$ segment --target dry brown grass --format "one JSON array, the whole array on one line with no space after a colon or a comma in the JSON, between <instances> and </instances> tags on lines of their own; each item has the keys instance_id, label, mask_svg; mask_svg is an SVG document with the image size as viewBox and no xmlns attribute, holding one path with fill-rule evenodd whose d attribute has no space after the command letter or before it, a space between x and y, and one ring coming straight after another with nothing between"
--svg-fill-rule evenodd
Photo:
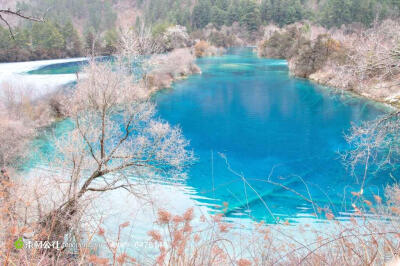
<instances>
[{"instance_id":1,"label":"dry brown grass","mask_svg":"<svg viewBox=\"0 0 400 266\"><path fill-rule=\"evenodd\" d=\"M368 265L396 265L400 248L400 187L396 185L387 188L384 199L376 194L373 202L365 199L362 193L354 192L353 213L348 221L337 219L328 208L318 210L319 215L327 217L325 222L319 224L305 223L298 225L283 221L274 224L254 223L245 229L240 225L226 219L223 212L229 208L227 204L222 205L220 213L212 215L198 213L193 209L188 209L183 213L175 214L163 209L157 209L157 218L154 222L153 229L148 232L149 247L158 251L140 250L142 258L138 259L129 255L121 245L121 237L127 233L128 221L120 224L116 235L110 234L104 230L99 220L97 226L86 232L88 237L81 240L90 248L81 248L75 254L68 250L59 251L40 249L28 249L16 250L12 244L18 237L23 236L25 240L45 240L46 231L31 238L32 232L39 229L33 220L26 222L22 210L32 208L34 202L22 201L14 195L21 195L22 190L19 181L4 182L6 173L2 173L1 191L2 199L7 199L12 194L11 200L1 200L1 241L0 256L2 261L14 265L42 264L49 265L86 265L91 262L97 265L172 265L176 266L197 265ZM89 244L96 240L101 242L101 250L92 249Z\"/></svg>"}]
</instances>

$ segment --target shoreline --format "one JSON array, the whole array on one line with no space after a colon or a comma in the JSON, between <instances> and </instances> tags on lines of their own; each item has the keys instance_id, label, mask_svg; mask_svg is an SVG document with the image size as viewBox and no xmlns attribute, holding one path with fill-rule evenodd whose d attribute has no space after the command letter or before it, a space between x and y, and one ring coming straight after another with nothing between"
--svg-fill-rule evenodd
<instances>
[{"instance_id":1,"label":"shoreline","mask_svg":"<svg viewBox=\"0 0 400 266\"><path fill-rule=\"evenodd\" d=\"M303 78L293 75L293 77L307 80L315 84L325 88L333 92L340 93L345 93L350 95L353 97L359 98L373 102L377 104L381 104L383 106L397 110L399 110L400 108L400 103L399 101L393 102L383 100L376 97L374 97L368 94L363 94L358 92L354 90L348 90L331 86L328 82L323 82L317 79L309 77L307 78ZM292 72L288 74L292 75Z\"/></svg>"},{"instance_id":2,"label":"shoreline","mask_svg":"<svg viewBox=\"0 0 400 266\"><path fill-rule=\"evenodd\" d=\"M327 82L322 81L319 79L311 77L312 75L308 77L300 77L295 75L290 69L290 62L286 59L282 58L279 60L283 60L287 62L288 70L289 77L297 79L306 80L312 83L332 92L336 94L341 94L345 93L352 97L359 98L370 101L374 103L379 104L388 108L398 110L400 109L400 101L393 102L386 100L386 101L370 95L360 93L354 90L350 90L337 87L331 85ZM258 55L256 51L252 51L257 55L258 58L267 59L276 59L278 58L266 57Z\"/></svg>"},{"instance_id":3,"label":"shoreline","mask_svg":"<svg viewBox=\"0 0 400 266\"><path fill-rule=\"evenodd\" d=\"M365 100L363 101L368 101L374 104L377 104L381 107L385 109L390 109L399 110L400 108L400 103L395 104L375 98L364 95L352 90L347 90L331 86L330 85L311 78L306 78L298 77L289 73L291 77L298 79L301 79L306 80L312 83L325 90L333 93L338 95L340 94L345 95L350 97Z\"/></svg>"},{"instance_id":4,"label":"shoreline","mask_svg":"<svg viewBox=\"0 0 400 266\"><path fill-rule=\"evenodd\" d=\"M270 31L258 45L257 50L259 57L270 58L282 58L287 60L290 75L307 79L315 83L333 88L334 90L351 92L351 93L373 101L389 105L396 109L400 109L400 89L398 81L400 76L398 56L396 52L400 25L398 21L387 19L371 28L361 28L356 30L351 27L338 29L324 28L318 25L305 22L291 24L281 28Z\"/></svg>"}]
</instances>

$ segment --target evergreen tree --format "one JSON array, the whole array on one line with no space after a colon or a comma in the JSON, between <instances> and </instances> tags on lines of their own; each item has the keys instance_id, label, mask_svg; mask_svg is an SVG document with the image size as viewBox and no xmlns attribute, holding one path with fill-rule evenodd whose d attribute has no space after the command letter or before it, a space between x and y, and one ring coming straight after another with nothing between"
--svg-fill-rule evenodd
<instances>
[{"instance_id":1,"label":"evergreen tree","mask_svg":"<svg viewBox=\"0 0 400 266\"><path fill-rule=\"evenodd\" d=\"M88 23L87 27L92 28L98 33L114 28L116 19L117 19L117 15L113 11L112 5L110 0L106 0L102 1L98 0L93 0L91 1L87 1L88 9Z\"/></svg>"},{"instance_id":2,"label":"evergreen tree","mask_svg":"<svg viewBox=\"0 0 400 266\"><path fill-rule=\"evenodd\" d=\"M12 43L12 38L10 36L9 30L0 26L0 50L6 49L10 47L11 47Z\"/></svg>"},{"instance_id":3,"label":"evergreen tree","mask_svg":"<svg viewBox=\"0 0 400 266\"><path fill-rule=\"evenodd\" d=\"M174 12L173 19L170 20L172 20L174 24L185 26L186 28L190 28L190 23L191 15L189 9L185 9L184 11L180 11L181 10L177 9L178 11Z\"/></svg>"},{"instance_id":4,"label":"evergreen tree","mask_svg":"<svg viewBox=\"0 0 400 266\"><path fill-rule=\"evenodd\" d=\"M340 26L343 24L348 24L352 22L351 11L351 0L329 0L331 1L327 1L323 8L322 23L329 27L336 26Z\"/></svg>"},{"instance_id":5,"label":"evergreen tree","mask_svg":"<svg viewBox=\"0 0 400 266\"><path fill-rule=\"evenodd\" d=\"M73 35L71 40L72 46L70 50L67 52L69 52L69 56L74 57L82 56L83 54L83 46L81 38L77 32L75 31Z\"/></svg>"},{"instance_id":6,"label":"evergreen tree","mask_svg":"<svg viewBox=\"0 0 400 266\"><path fill-rule=\"evenodd\" d=\"M355 22L359 22L364 24L368 26L372 23L375 18L376 12L376 6L377 4L375 0L352 0L351 7L351 20Z\"/></svg>"},{"instance_id":7,"label":"evergreen tree","mask_svg":"<svg viewBox=\"0 0 400 266\"><path fill-rule=\"evenodd\" d=\"M211 5L209 1L210 0L200 0L195 6L192 13L193 23L192 23L194 28L199 29L203 28L207 25L208 25L211 19Z\"/></svg>"},{"instance_id":8,"label":"evergreen tree","mask_svg":"<svg viewBox=\"0 0 400 266\"><path fill-rule=\"evenodd\" d=\"M239 22L240 20L241 15L239 9L239 1L237 0L233 0L231 4L228 9L228 12L226 20L226 24L230 26L231 24L232 26L233 22Z\"/></svg>"},{"instance_id":9,"label":"evergreen tree","mask_svg":"<svg viewBox=\"0 0 400 266\"><path fill-rule=\"evenodd\" d=\"M281 26L287 25L303 19L304 8L299 0L283 0L277 1L265 0L262 6L263 16L263 20L266 21L271 20Z\"/></svg>"},{"instance_id":10,"label":"evergreen tree","mask_svg":"<svg viewBox=\"0 0 400 266\"><path fill-rule=\"evenodd\" d=\"M89 28L85 34L85 47L86 53L95 54L98 52L99 45L98 41L96 37L95 31L93 28Z\"/></svg>"},{"instance_id":11,"label":"evergreen tree","mask_svg":"<svg viewBox=\"0 0 400 266\"><path fill-rule=\"evenodd\" d=\"M400 0L391 0L390 4L394 7L398 9L400 9Z\"/></svg>"},{"instance_id":12,"label":"evergreen tree","mask_svg":"<svg viewBox=\"0 0 400 266\"><path fill-rule=\"evenodd\" d=\"M229 7L229 1L227 0L216 0L215 2L215 6L222 10L227 11Z\"/></svg>"},{"instance_id":13,"label":"evergreen tree","mask_svg":"<svg viewBox=\"0 0 400 266\"><path fill-rule=\"evenodd\" d=\"M12 43L13 46L17 46L20 48L27 50L31 50L32 48L32 32L26 28L17 28L15 34L15 41L13 42Z\"/></svg>"},{"instance_id":14,"label":"evergreen tree","mask_svg":"<svg viewBox=\"0 0 400 266\"><path fill-rule=\"evenodd\" d=\"M222 10L216 6L213 6L212 9L211 18L211 22L216 26L219 28L221 26L225 23L227 16L227 12L223 10Z\"/></svg>"},{"instance_id":15,"label":"evergreen tree","mask_svg":"<svg viewBox=\"0 0 400 266\"><path fill-rule=\"evenodd\" d=\"M284 14L283 24L288 25L286 24L291 24L302 19L302 7L300 1L301 0L286 0L282 1L283 6Z\"/></svg>"},{"instance_id":16,"label":"evergreen tree","mask_svg":"<svg viewBox=\"0 0 400 266\"><path fill-rule=\"evenodd\" d=\"M270 22L272 19L272 7L271 0L263 0L261 4L260 10L261 14L261 20L264 22Z\"/></svg>"},{"instance_id":17,"label":"evergreen tree","mask_svg":"<svg viewBox=\"0 0 400 266\"><path fill-rule=\"evenodd\" d=\"M63 49L65 44L64 39L62 35L54 24L50 22L45 23L34 23L32 27L32 44L35 49L59 50Z\"/></svg>"},{"instance_id":18,"label":"evergreen tree","mask_svg":"<svg viewBox=\"0 0 400 266\"><path fill-rule=\"evenodd\" d=\"M104 43L105 41L104 48L104 54L108 55L112 55L113 54L117 51L118 35L117 31L114 29L106 31L104 38Z\"/></svg>"},{"instance_id":19,"label":"evergreen tree","mask_svg":"<svg viewBox=\"0 0 400 266\"><path fill-rule=\"evenodd\" d=\"M68 21L62 28L61 26L60 32L62 35L64 39L64 49L68 56L76 56L81 54L81 50L78 43L76 43L80 41L79 36L76 30L75 30L71 21ZM79 50L75 50L75 49L80 49Z\"/></svg>"},{"instance_id":20,"label":"evergreen tree","mask_svg":"<svg viewBox=\"0 0 400 266\"><path fill-rule=\"evenodd\" d=\"M254 32L258 30L261 23L260 12L258 5L252 0L248 0L244 2L245 8L243 14L241 18L241 24L245 26L249 32Z\"/></svg>"}]
</instances>

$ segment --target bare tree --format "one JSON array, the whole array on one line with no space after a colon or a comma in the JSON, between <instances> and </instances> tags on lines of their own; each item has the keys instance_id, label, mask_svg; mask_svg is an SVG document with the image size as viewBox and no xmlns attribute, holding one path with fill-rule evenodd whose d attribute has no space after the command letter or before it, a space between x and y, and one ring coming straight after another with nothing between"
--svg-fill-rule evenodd
<instances>
[{"instance_id":1,"label":"bare tree","mask_svg":"<svg viewBox=\"0 0 400 266\"><path fill-rule=\"evenodd\" d=\"M48 237L61 239L73 226L74 217L82 213L85 199L89 193L123 189L134 193L134 186L131 180L135 177L150 177L156 174L167 177L180 173L183 169L192 159L192 153L186 150L188 144L184 139L179 128L172 127L167 123L155 118L154 106L150 101L148 91L134 83L131 76L120 72L113 71L111 65L91 62L84 72L85 79L79 81L71 103L70 111L75 128L63 137L56 140L56 158L52 159L56 164L58 184L62 184L62 194L60 204L53 210L45 216L41 223L43 228L52 229Z\"/></svg>"},{"instance_id":2,"label":"bare tree","mask_svg":"<svg viewBox=\"0 0 400 266\"><path fill-rule=\"evenodd\" d=\"M398 78L400 71L400 26L399 21L387 20L380 23L375 23L374 27L349 38L351 50L348 54L348 63L343 67L343 71L350 78L346 78L353 86L359 92L373 95L378 98L388 100L396 97L396 92L400 84ZM370 122L364 123L359 126L353 125L351 132L347 137L347 141L352 145L352 150L344 155L345 161L357 178L361 185L361 193L368 175L385 167L390 167L395 168L400 150L399 142L400 118L400 114L397 110ZM362 168L358 175L362 174L361 179L357 177L356 170L357 166Z\"/></svg>"},{"instance_id":3,"label":"bare tree","mask_svg":"<svg viewBox=\"0 0 400 266\"><path fill-rule=\"evenodd\" d=\"M345 71L349 72L351 76L355 78L354 82L357 86L359 91L368 91L368 87L371 87L371 80L373 84L379 84L381 91L388 87L395 87L400 85L396 77L400 74L400 48L399 44L400 40L400 25L399 21L387 20L381 23L377 23L372 28L362 32L355 38L348 38L353 41L350 43L351 51L348 55L349 60L346 66Z\"/></svg>"},{"instance_id":4,"label":"bare tree","mask_svg":"<svg viewBox=\"0 0 400 266\"><path fill-rule=\"evenodd\" d=\"M360 191L362 191L369 173L378 171L385 167L390 167L395 169L400 153L400 112L396 111L370 122L366 122L359 126L353 125L352 129L349 135L346 136L347 142L351 144L352 148L349 152L345 153L343 157L345 162L356 176L361 186ZM360 165L362 168L362 172L361 181L356 174L356 170Z\"/></svg>"},{"instance_id":5,"label":"bare tree","mask_svg":"<svg viewBox=\"0 0 400 266\"><path fill-rule=\"evenodd\" d=\"M159 53L161 49L157 41L152 37L151 29L144 24L142 24L137 28L132 28L128 27L121 29L119 42L118 49L118 59L119 65L124 71L134 75L137 80L141 79L149 70L152 67L146 59L153 54Z\"/></svg>"}]
</instances>

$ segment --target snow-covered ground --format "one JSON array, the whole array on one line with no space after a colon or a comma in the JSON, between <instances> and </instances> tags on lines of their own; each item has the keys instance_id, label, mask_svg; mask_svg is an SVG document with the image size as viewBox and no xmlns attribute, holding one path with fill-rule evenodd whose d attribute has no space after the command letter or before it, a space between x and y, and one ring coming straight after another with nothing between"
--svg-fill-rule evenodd
<instances>
[{"instance_id":1,"label":"snow-covered ground","mask_svg":"<svg viewBox=\"0 0 400 266\"><path fill-rule=\"evenodd\" d=\"M18 89L28 92L32 97L37 98L49 93L54 92L59 86L67 84L76 80L76 74L63 74L45 75L27 74L28 71L34 70L44 66L55 64L71 62L77 62L86 60L86 58L71 58L69 59L63 59L47 60L23 62L11 63L0 63L0 84L8 83L14 87L18 87Z\"/></svg>"}]
</instances>

